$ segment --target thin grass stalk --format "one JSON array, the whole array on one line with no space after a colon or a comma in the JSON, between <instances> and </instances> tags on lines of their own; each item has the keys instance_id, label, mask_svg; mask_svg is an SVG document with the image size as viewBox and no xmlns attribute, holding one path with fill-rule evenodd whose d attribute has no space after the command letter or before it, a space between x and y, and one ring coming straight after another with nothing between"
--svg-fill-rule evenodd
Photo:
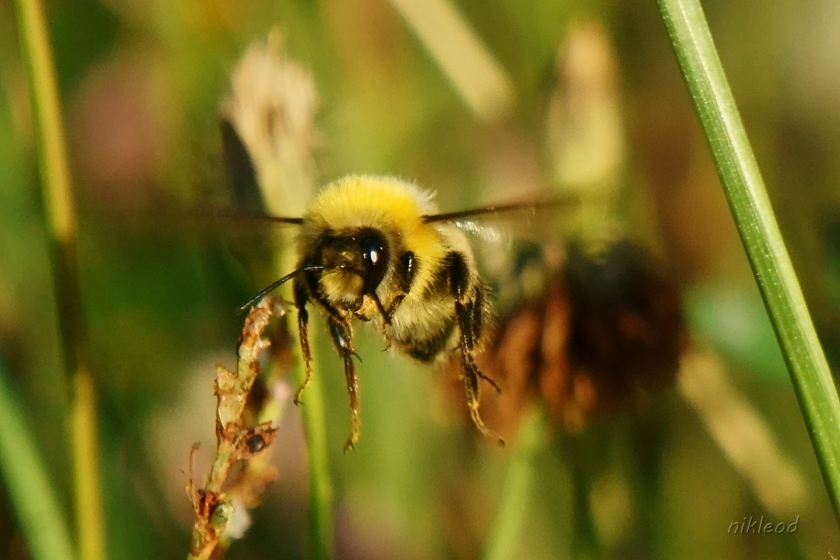
<instances>
[{"instance_id":1,"label":"thin grass stalk","mask_svg":"<svg viewBox=\"0 0 840 560\"><path fill-rule=\"evenodd\" d=\"M547 428L544 414L537 406L527 411L519 429L518 438L504 481L499 502L490 531L483 556L484 560L506 560L515 558L529 511L528 505L533 496L536 471L534 459L543 447L547 439Z\"/></svg>"},{"instance_id":2,"label":"thin grass stalk","mask_svg":"<svg viewBox=\"0 0 840 560\"><path fill-rule=\"evenodd\" d=\"M300 408L305 434L309 468L310 490L310 531L316 560L329 560L333 558L333 488L329 465L329 454L326 425L326 411L321 380L321 373L317 359L312 362L312 378L302 397ZM305 188L313 185L312 176L307 177L294 162L287 162L275 171L281 178L274 184L286 187L282 191L300 193L315 190ZM275 215L284 215L291 208L301 208L300 200L278 200L269 187L270 181L260 181L268 212ZM295 363L292 373L297 384L302 386L305 376L303 360L299 349L302 347L295 319L289 329L290 345L296 355ZM282 276L297 267L297 256L292 250L285 250L276 260L277 276ZM280 295L287 301L293 301L291 282L280 288ZM317 348L318 331L310 326L310 336L313 349Z\"/></svg>"},{"instance_id":3,"label":"thin grass stalk","mask_svg":"<svg viewBox=\"0 0 840 560\"><path fill-rule=\"evenodd\" d=\"M277 28L270 34L266 46L255 44L242 59L233 74L233 93L225 111L247 148L257 174L257 181L267 212L274 215L301 216L316 189L316 166L312 155L315 143L315 117L318 106L318 97L314 79L306 69L282 53L282 34ZM308 454L310 485L310 530L316 558L326 560L333 558L333 491L330 473L324 400L318 363L315 359L310 384L302 396L301 412ZM292 251L284 249L275 262L277 278L285 275L296 266L297 255ZM303 383L304 371L300 351L294 350L297 354L293 373L296 383ZM276 114L293 115L287 127L266 127L264 123L273 121ZM294 322L289 331L291 349L301 348L298 330ZM278 291L287 302L292 300L291 283L287 283ZM317 339L318 329L310 327L310 337Z\"/></svg>"},{"instance_id":4,"label":"thin grass stalk","mask_svg":"<svg viewBox=\"0 0 840 560\"><path fill-rule=\"evenodd\" d=\"M320 368L317 359L312 362L312 377L308 386L302 396L302 402L300 406L306 441L309 467L310 495L310 531L316 560L329 560L333 558L333 489L329 463L329 452L326 425L326 410L323 393ZM301 343L295 320L289 329L290 345L296 355L292 373L295 381L299 386L303 384L305 373L303 361L300 351ZM277 271L278 277L297 267L296 255L290 251L285 251L277 260ZM292 301L291 283L287 283L280 290L282 297L288 301ZM313 350L316 351L318 331L310 326L310 335ZM267 205L270 213L281 214L281 209L273 208L269 201Z\"/></svg>"},{"instance_id":5,"label":"thin grass stalk","mask_svg":"<svg viewBox=\"0 0 840 560\"><path fill-rule=\"evenodd\" d=\"M74 467L75 508L80 557L84 560L102 560L106 559L104 522L102 512L101 480L99 474L98 434L96 418L96 399L93 379L88 371L80 367L73 378L75 399L71 411L71 437L74 447L73 459Z\"/></svg>"},{"instance_id":6,"label":"thin grass stalk","mask_svg":"<svg viewBox=\"0 0 840 560\"><path fill-rule=\"evenodd\" d=\"M101 560L105 559L104 528L101 505L94 386L87 365L87 344L79 288L75 213L64 143L64 136L53 60L42 5L38 0L14 0L22 52L27 67L34 128L36 132L43 198L52 245L53 272L60 332L67 375L73 382L75 393L73 405L71 437L73 453L77 535L80 556L86 560Z\"/></svg>"},{"instance_id":7,"label":"thin grass stalk","mask_svg":"<svg viewBox=\"0 0 840 560\"><path fill-rule=\"evenodd\" d=\"M319 560L330 560L333 556L333 489L329 466L329 456L326 429L326 417L322 386L318 369L313 363L313 377L304 395L304 401L301 406L303 423L305 428L308 454L310 485L310 501L311 535L315 549L315 557ZM303 379L302 360L297 359L297 382L302 383ZM296 329L292 329L293 344L299 344Z\"/></svg>"},{"instance_id":8,"label":"thin grass stalk","mask_svg":"<svg viewBox=\"0 0 840 560\"><path fill-rule=\"evenodd\" d=\"M329 464L329 452L326 423L326 408L323 393L319 360L315 359L311 365L312 375L309 385L302 395L302 401L299 408L305 433L308 459L310 491L310 539L314 545L315 559L320 560L330 560L334 557L333 542L334 534L333 511L333 487ZM295 357L292 373L296 384L302 386L305 376L305 368L300 350L302 347L295 315L289 330L290 348L294 349ZM287 249L277 260L277 275L280 276L297 267L297 255ZM293 301L291 282L280 289L281 296L288 301ZM317 352L318 329L310 326L309 332L313 351ZM270 212L279 216L283 208L273 207L269 201L267 205Z\"/></svg>"},{"instance_id":9,"label":"thin grass stalk","mask_svg":"<svg viewBox=\"0 0 840 560\"><path fill-rule=\"evenodd\" d=\"M70 530L49 474L38 449L36 436L28 424L18 396L15 392L2 363L0 363L0 466L11 503L33 560L71 560L75 558Z\"/></svg>"},{"instance_id":10,"label":"thin grass stalk","mask_svg":"<svg viewBox=\"0 0 840 560\"><path fill-rule=\"evenodd\" d=\"M786 249L767 194L766 189L718 56L699 0L657 0L661 15L674 48L684 78L707 139L737 227L777 335L836 515L840 516L840 402L834 382L807 308L799 283Z\"/></svg>"}]
</instances>

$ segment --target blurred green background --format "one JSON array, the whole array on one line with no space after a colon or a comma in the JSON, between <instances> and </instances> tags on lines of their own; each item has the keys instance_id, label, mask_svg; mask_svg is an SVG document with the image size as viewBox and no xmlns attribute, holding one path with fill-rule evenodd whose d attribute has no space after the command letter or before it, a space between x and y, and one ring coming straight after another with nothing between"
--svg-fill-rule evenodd
<instances>
[{"instance_id":1,"label":"blurred green background","mask_svg":"<svg viewBox=\"0 0 840 560\"><path fill-rule=\"evenodd\" d=\"M352 173L395 174L437 190L440 207L450 210L533 193L552 185L576 192L586 202L574 221L585 230L606 223L645 241L675 275L693 344L719 358L728 381L705 415L676 387L652 396L638 415L623 414L595 422L574 436L552 431L533 456L534 477L514 558L826 558L840 554L840 534L779 352L654 2L452 1L468 36L478 40L497 66L496 81L482 82L481 65L440 20L424 37L394 1L63 0L46 2L78 210L81 287L97 390L107 547L110 559L185 558L192 512L185 491L190 445L202 440L205 465L213 441L213 375L216 362L232 365L241 319L233 310L262 287L226 246L244 235L242 226L205 232L170 209L232 205L222 157L218 118L238 59L277 25L282 33L283 54L311 71L321 101L313 144L318 184ZM349 423L339 359L322 343L317 349L327 401L331 469L334 485L337 558L478 558L486 544L512 452L476 437L442 387L442 374L378 352L382 344L369 332L360 341L363 435L355 453L341 454ZM810 3L706 2L705 9L820 336L833 364L840 356L840 147L838 5L822 0ZM0 359L13 380L69 520L72 510L68 428L69 383L63 373L27 86L11 2L0 3ZM253 516L253 527L226 553L229 559L309 557L307 457L298 411L288 402L273 451L280 477ZM29 555L6 497L0 506L0 557L23 559ZM800 520L795 534L732 535L729 523L762 516L774 522ZM247 239L269 251L277 235L255 225ZM737 402L739 414L714 414L716 402ZM752 454L756 438L775 441L768 455ZM464 55L446 71L446 52ZM488 96L468 103L473 85Z\"/></svg>"}]
</instances>

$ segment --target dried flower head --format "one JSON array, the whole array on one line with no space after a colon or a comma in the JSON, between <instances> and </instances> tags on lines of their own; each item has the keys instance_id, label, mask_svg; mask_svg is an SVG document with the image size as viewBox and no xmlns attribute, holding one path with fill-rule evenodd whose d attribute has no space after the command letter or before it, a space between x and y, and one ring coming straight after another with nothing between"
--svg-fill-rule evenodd
<instances>
[{"instance_id":1,"label":"dried flower head","mask_svg":"<svg viewBox=\"0 0 840 560\"><path fill-rule=\"evenodd\" d=\"M580 431L592 417L635 408L645 395L669 386L675 379L685 338L685 333L676 288L655 265L650 255L636 243L624 239L598 247L574 243L568 246L562 270L550 276L541 294L518 306L501 319L495 337L477 361L481 369L502 387L502 396L483 399L482 407L488 422L506 436L515 433L521 412L535 397L543 401L556 427L568 432Z\"/></svg>"}]
</instances>

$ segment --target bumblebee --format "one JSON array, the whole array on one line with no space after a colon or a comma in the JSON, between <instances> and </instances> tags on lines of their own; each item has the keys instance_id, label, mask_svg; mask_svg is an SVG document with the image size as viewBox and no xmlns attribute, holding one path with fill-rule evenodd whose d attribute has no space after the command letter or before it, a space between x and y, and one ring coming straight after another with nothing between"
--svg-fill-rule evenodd
<instances>
[{"instance_id":1,"label":"bumblebee","mask_svg":"<svg viewBox=\"0 0 840 560\"><path fill-rule=\"evenodd\" d=\"M344 450L352 450L360 435L359 385L354 362L353 319L371 323L380 330L387 346L417 361L427 363L443 360L460 353L461 371L471 418L481 433L504 445L503 439L486 427L479 414L480 380L484 380L500 393L498 385L480 371L474 361L486 338L492 314L486 287L479 275L473 252L458 222L475 216L528 208L535 204L515 204L439 214L431 193L414 184L389 177L349 176L323 187L301 218L270 217L274 221L301 226L296 241L298 260L296 269L266 288L243 307L248 306L287 281L292 281L302 355L305 367L305 380L294 397L297 405L312 376L312 355L308 335L310 308L318 308L325 318L334 345L343 362L350 403L352 428Z\"/></svg>"}]
</instances>

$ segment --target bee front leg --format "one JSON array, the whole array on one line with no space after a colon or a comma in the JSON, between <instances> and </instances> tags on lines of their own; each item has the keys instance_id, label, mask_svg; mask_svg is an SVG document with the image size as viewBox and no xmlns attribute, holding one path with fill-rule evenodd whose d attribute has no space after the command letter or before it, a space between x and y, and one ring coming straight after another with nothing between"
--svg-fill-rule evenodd
<instances>
[{"instance_id":1,"label":"bee front leg","mask_svg":"<svg viewBox=\"0 0 840 560\"><path fill-rule=\"evenodd\" d=\"M306 308L308 297L305 286L300 282L295 280L293 288L295 304L297 311L299 336L301 349L302 358L304 363L305 376L302 384L296 392L294 398L294 403L297 405L301 404L301 396L303 392L311 382L312 372L312 356L308 334L308 312Z\"/></svg>"},{"instance_id":2,"label":"bee front leg","mask_svg":"<svg viewBox=\"0 0 840 560\"><path fill-rule=\"evenodd\" d=\"M353 358L355 352L352 343L353 332L350 324L330 317L329 322L330 332L333 342L343 361L347 386L351 416L351 433L344 447L345 452L353 450L359 438L361 423L359 413L359 386Z\"/></svg>"},{"instance_id":3,"label":"bee front leg","mask_svg":"<svg viewBox=\"0 0 840 560\"><path fill-rule=\"evenodd\" d=\"M382 334L386 347L383 351L389 349L391 346L391 336L390 332L391 324L391 319L390 314L384 307L381 301L375 292L372 292L369 296L375 304L382 319Z\"/></svg>"},{"instance_id":4,"label":"bee front leg","mask_svg":"<svg viewBox=\"0 0 840 560\"><path fill-rule=\"evenodd\" d=\"M456 253L450 253L450 276L449 281L452 294L455 299L455 314L460 337L460 345L467 401L471 417L475 425L484 436L496 439L501 447L505 445L503 438L486 427L480 416L479 410L480 404L480 391L479 382L481 378L487 380L497 391L501 392L497 384L482 374L475 363L474 358L476 332L474 315L476 302L468 300L465 296L468 279L468 270L462 256Z\"/></svg>"},{"instance_id":5,"label":"bee front leg","mask_svg":"<svg viewBox=\"0 0 840 560\"><path fill-rule=\"evenodd\" d=\"M387 322L389 325L398 308L406 296L406 294L398 294L394 299L390 307L386 312Z\"/></svg>"}]
</instances>

